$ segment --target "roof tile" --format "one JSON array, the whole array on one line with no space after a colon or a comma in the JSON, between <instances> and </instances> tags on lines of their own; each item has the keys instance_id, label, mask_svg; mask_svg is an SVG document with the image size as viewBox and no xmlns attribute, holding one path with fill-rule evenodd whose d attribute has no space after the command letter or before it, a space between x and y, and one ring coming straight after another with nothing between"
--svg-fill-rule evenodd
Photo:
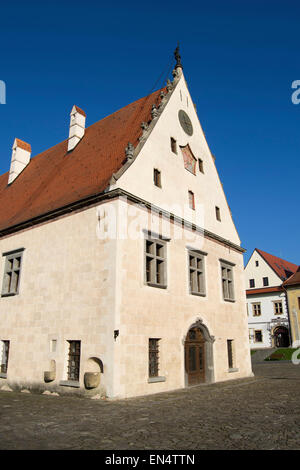
<instances>
[{"instance_id":1,"label":"roof tile","mask_svg":"<svg viewBox=\"0 0 300 470\"><path fill-rule=\"evenodd\" d=\"M90 196L103 192L108 186L111 176L121 168L125 159L125 148L130 141L135 147L142 132L140 123L151 121L151 105L160 103L160 90L157 91L128 105L90 126L86 129L84 137L70 153L67 152L67 140L62 142L34 157L12 184L8 186L8 172L0 176L0 231L73 203Z\"/></svg>"}]
</instances>

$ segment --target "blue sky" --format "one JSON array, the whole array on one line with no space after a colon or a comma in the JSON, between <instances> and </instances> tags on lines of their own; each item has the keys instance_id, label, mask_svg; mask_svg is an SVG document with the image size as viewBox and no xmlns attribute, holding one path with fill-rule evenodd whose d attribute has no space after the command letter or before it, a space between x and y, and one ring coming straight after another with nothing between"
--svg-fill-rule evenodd
<instances>
[{"instance_id":1,"label":"blue sky","mask_svg":"<svg viewBox=\"0 0 300 470\"><path fill-rule=\"evenodd\" d=\"M38 2L1 2L0 55L0 79L6 83L6 105L0 104L0 172L4 174L9 169L13 139L17 137L31 143L33 156L65 139L68 135L69 113L75 103L87 112L87 126L114 111L162 86L173 64L173 52L179 40L185 76L211 151L216 157L216 163L243 245L247 249L246 262L255 246L300 265L299 177L300 139L300 106L292 103L292 82L300 79L299 43L300 5L298 1L288 0L201 1L128 2L64 1Z\"/></svg>"}]
</instances>

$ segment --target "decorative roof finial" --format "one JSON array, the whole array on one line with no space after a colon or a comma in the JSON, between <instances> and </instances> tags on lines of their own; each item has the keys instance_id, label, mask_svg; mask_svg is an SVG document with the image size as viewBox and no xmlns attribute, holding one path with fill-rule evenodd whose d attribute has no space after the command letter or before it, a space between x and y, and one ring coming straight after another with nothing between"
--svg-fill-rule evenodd
<instances>
[{"instance_id":1,"label":"decorative roof finial","mask_svg":"<svg viewBox=\"0 0 300 470\"><path fill-rule=\"evenodd\" d=\"M181 62L181 57L179 51L179 41L177 47L175 50L174 54L176 62L175 69L179 68L183 69Z\"/></svg>"}]
</instances>

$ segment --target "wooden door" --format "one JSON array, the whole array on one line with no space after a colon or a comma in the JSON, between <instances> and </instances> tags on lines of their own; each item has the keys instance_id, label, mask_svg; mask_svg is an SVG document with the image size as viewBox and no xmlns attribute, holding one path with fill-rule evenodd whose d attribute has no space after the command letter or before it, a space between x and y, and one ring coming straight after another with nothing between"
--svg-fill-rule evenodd
<instances>
[{"instance_id":1,"label":"wooden door","mask_svg":"<svg viewBox=\"0 0 300 470\"><path fill-rule=\"evenodd\" d=\"M185 366L188 377L188 385L194 385L205 382L205 341L201 332L200 328L193 328L189 330L185 343Z\"/></svg>"}]
</instances>

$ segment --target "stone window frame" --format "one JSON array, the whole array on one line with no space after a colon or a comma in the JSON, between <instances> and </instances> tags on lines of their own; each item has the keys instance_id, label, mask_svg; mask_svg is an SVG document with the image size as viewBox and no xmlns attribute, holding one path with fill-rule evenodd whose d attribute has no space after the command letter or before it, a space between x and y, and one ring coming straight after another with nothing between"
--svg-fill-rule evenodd
<instances>
[{"instance_id":1,"label":"stone window frame","mask_svg":"<svg viewBox=\"0 0 300 470\"><path fill-rule=\"evenodd\" d=\"M261 306L261 302L253 302L251 303L252 307L252 315L256 317L259 316L261 316L262 312Z\"/></svg>"},{"instance_id":2,"label":"stone window frame","mask_svg":"<svg viewBox=\"0 0 300 470\"><path fill-rule=\"evenodd\" d=\"M159 375L160 366L160 362L159 360L161 352L161 338L154 338L152 337L148 339L148 383L153 383L166 381L165 377ZM155 369L153 373L151 371L152 361L151 356L155 356ZM152 345L155 344L155 347Z\"/></svg>"},{"instance_id":3,"label":"stone window frame","mask_svg":"<svg viewBox=\"0 0 300 470\"><path fill-rule=\"evenodd\" d=\"M1 297L6 297L18 295L20 291L20 282L23 260L23 255L25 248L21 248L11 251L2 253L2 255L5 259L3 279ZM11 288L12 280L14 280L15 288ZM19 259L18 265L15 263ZM10 275L11 281L8 281Z\"/></svg>"},{"instance_id":4,"label":"stone window frame","mask_svg":"<svg viewBox=\"0 0 300 470\"><path fill-rule=\"evenodd\" d=\"M274 312L275 315L282 315L284 313L283 310L283 301L281 300L273 300L275 301L271 301L273 302ZM277 311L278 309L276 305L276 304L280 305L279 312Z\"/></svg>"},{"instance_id":5,"label":"stone window frame","mask_svg":"<svg viewBox=\"0 0 300 470\"><path fill-rule=\"evenodd\" d=\"M228 368L228 372L237 372L238 370L238 368L236 366L236 359L235 344L235 340L231 338L232 339L227 339L226 343L227 345L227 350Z\"/></svg>"},{"instance_id":6,"label":"stone window frame","mask_svg":"<svg viewBox=\"0 0 300 470\"><path fill-rule=\"evenodd\" d=\"M144 284L151 287L166 289L167 287L167 240L159 237L157 238L151 237L151 235L146 235L144 242ZM157 267L157 263L162 264L162 282L157 282L157 276L158 272ZM152 266L150 266L150 280L148 274L148 261L150 258L152 261ZM152 254L148 249L149 244L152 244L153 248ZM162 251L157 255L157 247L159 247ZM155 266L155 271L154 268L154 264Z\"/></svg>"},{"instance_id":7,"label":"stone window frame","mask_svg":"<svg viewBox=\"0 0 300 470\"><path fill-rule=\"evenodd\" d=\"M0 340L0 378L7 378L7 373L9 356L10 346L10 340Z\"/></svg>"},{"instance_id":8,"label":"stone window frame","mask_svg":"<svg viewBox=\"0 0 300 470\"><path fill-rule=\"evenodd\" d=\"M207 255L207 253L189 248L187 248L188 252L187 254L188 272L188 277L189 293L192 295L206 297L207 294L206 289L206 263L205 258ZM197 274L201 271L202 275L202 290L193 290L191 280L191 271ZM191 266L191 257L196 258L196 266ZM198 264L198 260L201 260L202 264L202 269L195 267L199 265Z\"/></svg>"},{"instance_id":9,"label":"stone window frame","mask_svg":"<svg viewBox=\"0 0 300 470\"><path fill-rule=\"evenodd\" d=\"M82 345L82 341L77 339L78 340L68 340L66 341L66 345L65 368L65 375L66 379L59 382L59 385L64 386L66 386L78 388L80 387L80 371L81 367ZM71 378L69 372L70 365L70 361L72 357L71 350L71 343L80 343L79 361L78 368L78 375L79 376L74 379Z\"/></svg>"},{"instance_id":10,"label":"stone window frame","mask_svg":"<svg viewBox=\"0 0 300 470\"><path fill-rule=\"evenodd\" d=\"M219 259L220 263L221 273L221 284L223 300L227 302L235 302L235 298L234 277L234 272L233 267L234 269L235 264L226 260L222 259ZM224 276L224 271L223 273L224 268L226 271L226 276ZM225 282L226 289L224 287L224 280ZM227 292L228 294L226 297L226 290L227 288ZM228 272L231 273L228 277Z\"/></svg>"}]
</instances>

